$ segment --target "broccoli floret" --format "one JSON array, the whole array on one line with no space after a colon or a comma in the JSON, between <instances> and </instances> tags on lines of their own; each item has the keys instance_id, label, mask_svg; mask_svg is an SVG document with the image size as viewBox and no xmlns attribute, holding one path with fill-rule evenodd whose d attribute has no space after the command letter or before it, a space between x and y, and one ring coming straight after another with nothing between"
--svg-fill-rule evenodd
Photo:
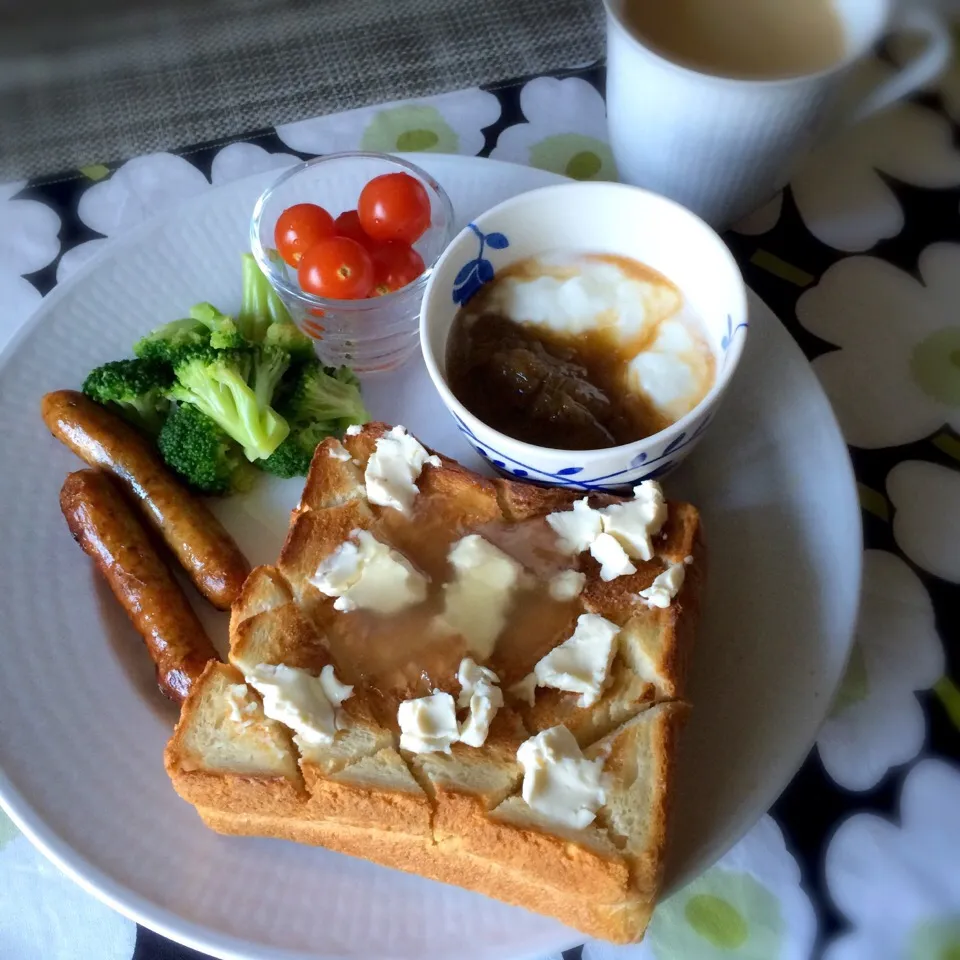
<instances>
[{"instance_id":1,"label":"broccoli floret","mask_svg":"<svg viewBox=\"0 0 960 960\"><path fill-rule=\"evenodd\" d=\"M156 329L134 344L133 351L137 358L155 360L173 366L181 359L184 353L208 346L210 342L210 329L195 318L190 317L173 321Z\"/></svg>"},{"instance_id":2,"label":"broccoli floret","mask_svg":"<svg viewBox=\"0 0 960 960\"><path fill-rule=\"evenodd\" d=\"M270 457L257 463L259 467L275 475L286 478L306 475L316 446L328 436L341 434L350 424L366 422L369 418L360 396L359 382L349 367L325 368L315 359L296 371L290 395L282 409L291 427L289 435Z\"/></svg>"},{"instance_id":3,"label":"broccoli floret","mask_svg":"<svg viewBox=\"0 0 960 960\"><path fill-rule=\"evenodd\" d=\"M183 478L188 485L199 492L210 495L223 495L249 490L255 480L256 472L244 457L241 448L211 419L190 403L185 403L174 406L164 424L157 441L159 449L166 463Z\"/></svg>"},{"instance_id":4,"label":"broccoli floret","mask_svg":"<svg viewBox=\"0 0 960 960\"><path fill-rule=\"evenodd\" d=\"M257 466L269 473L282 478L289 478L297 476L306 476L316 447L326 437L337 432L336 423L316 422L303 427L293 427L290 434L270 457L257 462Z\"/></svg>"},{"instance_id":5,"label":"broccoli floret","mask_svg":"<svg viewBox=\"0 0 960 960\"><path fill-rule=\"evenodd\" d=\"M270 398L263 402L251 385L251 377L255 369L261 384L261 393L265 394L272 367L250 351L241 350L219 351L210 349L194 352L175 367L177 381L170 391L171 398L180 402L193 403L243 447L246 456L250 461L269 457L289 433L289 424L269 403Z\"/></svg>"},{"instance_id":6,"label":"broccoli floret","mask_svg":"<svg viewBox=\"0 0 960 960\"><path fill-rule=\"evenodd\" d=\"M236 321L239 332L246 340L256 343L262 342L271 324L284 324L293 322L289 312L264 275L252 255L242 254L242 272L243 278L241 307Z\"/></svg>"},{"instance_id":7,"label":"broccoli floret","mask_svg":"<svg viewBox=\"0 0 960 960\"><path fill-rule=\"evenodd\" d=\"M290 363L290 355L285 351L276 347L262 346L251 351L251 369L248 380L261 406L272 406L279 384Z\"/></svg>"},{"instance_id":8,"label":"broccoli floret","mask_svg":"<svg viewBox=\"0 0 960 960\"><path fill-rule=\"evenodd\" d=\"M98 403L114 409L135 426L154 437L160 430L169 407L169 401L166 394L172 383L173 378L171 368L160 361L139 359L128 359L106 363L90 372L82 385L82 392Z\"/></svg>"},{"instance_id":9,"label":"broccoli floret","mask_svg":"<svg viewBox=\"0 0 960 960\"><path fill-rule=\"evenodd\" d=\"M247 346L246 342L240 334L233 319L220 311L214 306L206 301L195 305L190 311L190 316L204 325L210 332L209 344L216 349L235 349Z\"/></svg>"},{"instance_id":10,"label":"broccoli floret","mask_svg":"<svg viewBox=\"0 0 960 960\"><path fill-rule=\"evenodd\" d=\"M287 405L291 421L295 424L307 424L313 422L334 422L336 430L341 431L352 424L366 423L370 418L361 397L359 380L350 368L343 366L337 368L325 367L317 360L301 368Z\"/></svg>"},{"instance_id":11,"label":"broccoli floret","mask_svg":"<svg viewBox=\"0 0 960 960\"><path fill-rule=\"evenodd\" d=\"M317 357L312 340L293 323L273 323L267 328L264 338L264 344L282 349L290 355L292 365L296 364L316 361Z\"/></svg>"}]
</instances>

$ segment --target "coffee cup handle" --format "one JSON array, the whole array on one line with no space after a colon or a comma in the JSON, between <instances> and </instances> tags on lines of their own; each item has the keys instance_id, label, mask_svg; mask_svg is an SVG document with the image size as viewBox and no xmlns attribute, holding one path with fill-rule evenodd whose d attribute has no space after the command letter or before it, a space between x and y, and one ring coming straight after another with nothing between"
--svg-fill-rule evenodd
<instances>
[{"instance_id":1,"label":"coffee cup handle","mask_svg":"<svg viewBox=\"0 0 960 960\"><path fill-rule=\"evenodd\" d=\"M907 30L925 35L928 42L925 50L893 76L870 92L853 110L845 121L845 125L856 124L902 99L934 80L949 64L953 51L953 46L950 33L942 18L930 10L913 6L906 6L901 9L893 25L895 30Z\"/></svg>"}]
</instances>

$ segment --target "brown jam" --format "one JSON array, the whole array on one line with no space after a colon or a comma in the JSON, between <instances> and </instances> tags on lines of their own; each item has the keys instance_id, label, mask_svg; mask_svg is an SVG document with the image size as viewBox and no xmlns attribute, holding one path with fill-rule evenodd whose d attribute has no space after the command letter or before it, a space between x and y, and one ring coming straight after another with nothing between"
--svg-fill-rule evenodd
<instances>
[{"instance_id":1,"label":"brown jam","mask_svg":"<svg viewBox=\"0 0 960 960\"><path fill-rule=\"evenodd\" d=\"M627 368L630 361L656 337L658 322L632 341L623 343L613 322L576 335L561 334L542 326L518 323L496 310L496 287L503 278L529 279L548 274L565 280L577 271L546 266L533 258L508 267L458 311L448 340L446 368L450 388L461 403L484 423L515 439L545 447L574 450L607 448L640 440L662 430L671 422L645 395L627 387ZM588 254L583 259L611 262L628 275L671 290L681 302L675 287L659 274L628 258Z\"/></svg>"},{"instance_id":2,"label":"brown jam","mask_svg":"<svg viewBox=\"0 0 960 960\"><path fill-rule=\"evenodd\" d=\"M362 684L374 697L383 722L393 726L400 701L429 695L435 688L458 694L457 671L462 658L472 654L464 638L436 624L445 604L443 586L454 577L448 558L452 546L468 533L477 533L522 564L537 579L513 590L506 622L487 664L496 671L504 689L523 678L543 655L572 634L581 608L579 601L555 601L549 593L549 577L577 563L558 548L556 536L542 517L515 523L505 522L493 493L477 493L472 503L470 490L460 489L455 499L418 496L410 517L391 509L376 510L378 515L369 532L401 553L430 580L426 600L387 617L368 611L337 612L324 621L323 630L341 670L343 682Z\"/></svg>"}]
</instances>

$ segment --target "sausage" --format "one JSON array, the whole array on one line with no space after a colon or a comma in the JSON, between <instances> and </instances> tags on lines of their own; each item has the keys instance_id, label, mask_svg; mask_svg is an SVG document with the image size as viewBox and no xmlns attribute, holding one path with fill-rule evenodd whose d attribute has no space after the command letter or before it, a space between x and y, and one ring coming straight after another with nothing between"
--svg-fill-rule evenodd
<instances>
[{"instance_id":1,"label":"sausage","mask_svg":"<svg viewBox=\"0 0 960 960\"><path fill-rule=\"evenodd\" d=\"M111 472L140 504L150 524L157 530L179 561L198 590L218 609L227 610L236 598L250 570L249 564L232 538L204 504L190 493L168 470L151 444L120 417L76 391L64 390L46 394L41 402L43 419L53 435L91 466Z\"/></svg>"},{"instance_id":2,"label":"sausage","mask_svg":"<svg viewBox=\"0 0 960 960\"><path fill-rule=\"evenodd\" d=\"M157 669L157 679L161 691L172 700L183 700L209 660L219 658L186 596L151 542L148 532L110 477L98 470L81 470L68 475L59 494L61 509L74 539L93 560L144 641Z\"/></svg>"}]
</instances>

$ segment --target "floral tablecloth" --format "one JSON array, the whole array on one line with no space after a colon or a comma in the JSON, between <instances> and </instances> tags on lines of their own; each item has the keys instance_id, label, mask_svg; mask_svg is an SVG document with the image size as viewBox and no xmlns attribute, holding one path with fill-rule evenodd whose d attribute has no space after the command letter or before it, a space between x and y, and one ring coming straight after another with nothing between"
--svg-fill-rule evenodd
<instances>
[{"instance_id":1,"label":"floral tablecloth","mask_svg":"<svg viewBox=\"0 0 960 960\"><path fill-rule=\"evenodd\" d=\"M812 157L788 189L726 236L752 288L772 307L807 353L837 412L855 463L865 526L865 576L860 627L846 679L813 751L773 809L712 869L659 907L643 945L619 950L593 942L566 953L564 959L801 960L818 955L834 960L959 960L960 952L960 329L960 72L958 66L934 89L863 124ZM159 153L112 166L92 164L62 177L0 185L0 347L47 293L112 238L172 204L239 177L321 153L355 148L476 154L527 164L580 178L615 178L606 132L601 67L303 121L174 154ZM0 955L6 960L179 960L197 956L115 914L59 875L0 813ZM880 76L905 52L896 44L864 68Z\"/></svg>"}]
</instances>

